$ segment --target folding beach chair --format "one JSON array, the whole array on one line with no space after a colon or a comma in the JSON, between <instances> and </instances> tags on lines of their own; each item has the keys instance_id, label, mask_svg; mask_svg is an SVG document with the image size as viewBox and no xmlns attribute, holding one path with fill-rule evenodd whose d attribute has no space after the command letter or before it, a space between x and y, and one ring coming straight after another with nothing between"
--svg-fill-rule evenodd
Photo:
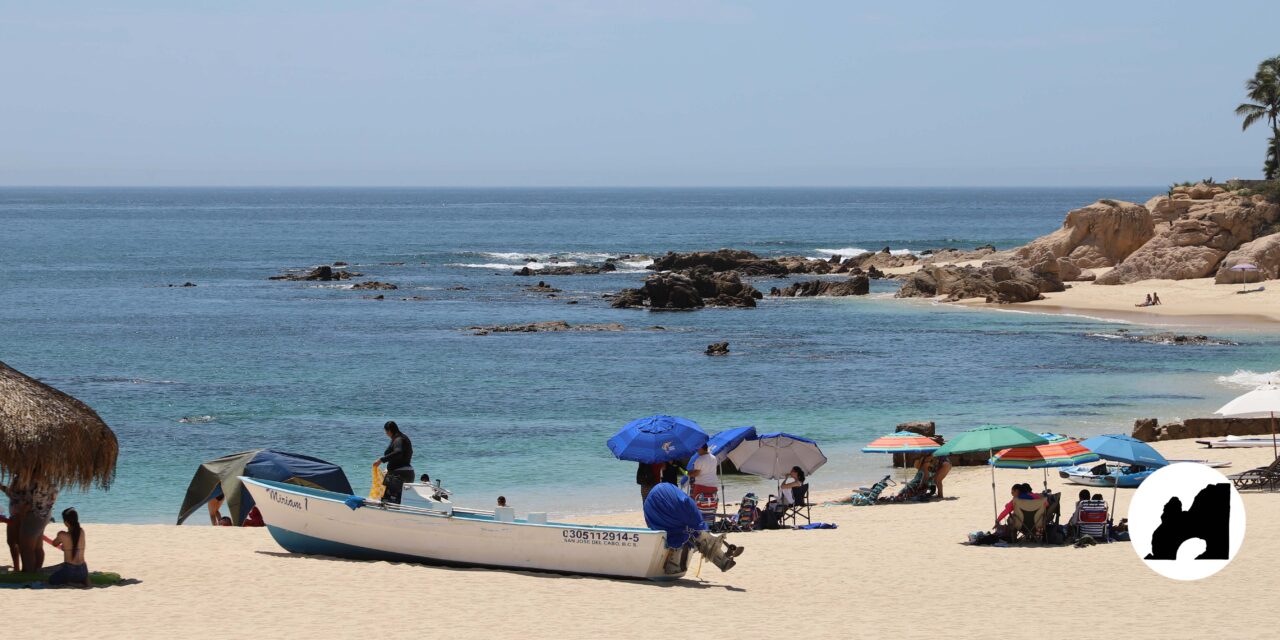
<instances>
[{"instance_id":1,"label":"folding beach chair","mask_svg":"<svg viewBox=\"0 0 1280 640\"><path fill-rule=\"evenodd\" d=\"M1109 538L1109 521L1107 503L1103 500L1088 500L1080 502L1077 514L1077 528L1079 536L1088 535L1100 542L1107 542Z\"/></svg>"},{"instance_id":2,"label":"folding beach chair","mask_svg":"<svg viewBox=\"0 0 1280 640\"><path fill-rule=\"evenodd\" d=\"M852 494L850 503L855 506L865 506L874 505L878 500L882 492L889 486L895 484L888 475L886 477L869 488L860 488Z\"/></svg>"},{"instance_id":3,"label":"folding beach chair","mask_svg":"<svg viewBox=\"0 0 1280 640\"><path fill-rule=\"evenodd\" d=\"M1274 490L1280 486L1280 458L1276 458L1271 464L1228 476L1238 490L1249 489L1269 489Z\"/></svg>"},{"instance_id":4,"label":"folding beach chair","mask_svg":"<svg viewBox=\"0 0 1280 640\"><path fill-rule=\"evenodd\" d=\"M788 505L783 516L783 522L790 520L793 525L798 524L798 519L803 518L806 523L811 523L810 510L813 505L808 502L808 493L809 487L807 483L790 489L792 493L793 500L792 504Z\"/></svg>"},{"instance_id":5,"label":"folding beach chair","mask_svg":"<svg viewBox=\"0 0 1280 640\"><path fill-rule=\"evenodd\" d=\"M1023 540L1038 542L1043 542L1048 510L1048 506L1043 498L1035 499L1026 499L1018 498L1013 500L1014 508L1010 515L1011 533L1011 541L1017 541L1020 533Z\"/></svg>"}]
</instances>

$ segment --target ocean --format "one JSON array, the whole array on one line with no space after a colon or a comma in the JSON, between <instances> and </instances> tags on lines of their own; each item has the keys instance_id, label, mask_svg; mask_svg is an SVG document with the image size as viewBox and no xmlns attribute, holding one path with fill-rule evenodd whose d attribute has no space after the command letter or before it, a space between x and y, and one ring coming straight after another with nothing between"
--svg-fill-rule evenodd
<instances>
[{"instance_id":1,"label":"ocean","mask_svg":"<svg viewBox=\"0 0 1280 640\"><path fill-rule=\"evenodd\" d=\"M803 435L819 441L831 461L811 479L816 490L862 485L886 472L888 458L858 453L858 447L904 421L935 420L944 435L989 422L1082 435L1129 431L1134 418L1206 416L1276 364L1280 339L1235 329L1213 333L1241 341L1241 346L1173 346L1133 343L1103 337L1122 325L1083 317L965 308L894 298L895 281L874 281L871 295L859 298L763 300L756 309L710 309L677 313L611 309L603 295L642 282L646 254L734 247L769 255L849 255L858 249L908 251L993 244L1003 249L1057 229L1068 210L1105 197L1143 202L1162 187L1046 189L0 189L0 360L89 402L118 434L121 448L117 478L110 491L64 492L58 508L75 505L92 522L172 522L198 463L247 448L270 447L322 457L343 465L359 493L369 490L369 466L386 445L382 422L395 419L414 442L416 467L442 479L463 505L488 505L501 493L516 507L573 515L638 509L633 464L614 460L603 443L626 421L658 412L686 416L711 432L742 425ZM397 291L350 291L350 282L271 281L272 274L338 261ZM625 324L626 331L473 335L468 326L551 321ZM593 262L626 255L615 274L525 278L511 275L520 266ZM729 481L730 499L760 484L736 476ZM525 290L541 278L562 291L553 297ZM728 340L729 357L706 357L706 344ZM755 286L765 291L787 281L762 278Z\"/></svg>"}]
</instances>

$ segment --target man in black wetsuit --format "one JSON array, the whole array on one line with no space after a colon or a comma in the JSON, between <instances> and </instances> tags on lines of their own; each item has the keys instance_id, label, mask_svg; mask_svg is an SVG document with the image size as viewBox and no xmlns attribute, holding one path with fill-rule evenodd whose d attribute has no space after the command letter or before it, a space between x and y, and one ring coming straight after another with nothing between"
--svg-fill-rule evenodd
<instances>
[{"instance_id":1,"label":"man in black wetsuit","mask_svg":"<svg viewBox=\"0 0 1280 640\"><path fill-rule=\"evenodd\" d=\"M387 470L383 482L385 490L382 500L388 503L400 504L402 496L403 484L414 480L414 470L411 465L412 447L410 439L400 431L397 424L393 421L387 421L384 426L384 431L391 441L380 458L373 465L374 469L383 463L387 463Z\"/></svg>"}]
</instances>

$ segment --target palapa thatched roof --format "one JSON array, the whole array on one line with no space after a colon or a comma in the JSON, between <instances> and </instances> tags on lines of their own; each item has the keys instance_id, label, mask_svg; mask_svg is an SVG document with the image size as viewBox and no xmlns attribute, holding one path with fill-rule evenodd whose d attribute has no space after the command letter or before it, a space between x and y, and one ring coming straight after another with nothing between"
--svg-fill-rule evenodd
<instances>
[{"instance_id":1,"label":"palapa thatched roof","mask_svg":"<svg viewBox=\"0 0 1280 640\"><path fill-rule=\"evenodd\" d=\"M0 478L16 474L28 478L38 478L59 486L78 486L86 489L95 484L103 488L108 488L114 478L118 449L117 437L94 410L75 398L27 376L0 361Z\"/></svg>"}]
</instances>

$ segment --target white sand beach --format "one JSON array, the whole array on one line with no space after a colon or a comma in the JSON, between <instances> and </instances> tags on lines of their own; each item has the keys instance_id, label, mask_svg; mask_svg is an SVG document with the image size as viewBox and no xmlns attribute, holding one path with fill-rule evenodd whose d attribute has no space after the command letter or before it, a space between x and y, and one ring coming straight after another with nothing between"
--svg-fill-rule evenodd
<instances>
[{"instance_id":1,"label":"white sand beach","mask_svg":"<svg viewBox=\"0 0 1280 640\"><path fill-rule=\"evenodd\" d=\"M968 532L989 527L992 516L990 473L984 468L957 468L946 483L947 501L923 504L818 507L812 519L839 524L837 530L756 532L731 536L748 549L735 569L723 574L710 565L673 584L294 556L279 549L265 530L156 525L87 525L90 566L141 581L136 584L87 590L0 590L0 613L9 625L4 638L94 637L98 638L245 637L398 638L484 636L496 638L648 638L675 634L711 638L743 637L764 633L811 638L906 638L1075 637L1083 634L1143 638L1261 638L1274 636L1272 625L1259 625L1280 559L1280 493L1245 493L1248 529L1240 555L1218 575L1195 583L1172 582L1148 570L1126 542L1092 547L972 547L961 544ZM1205 450L1189 440L1156 444L1167 457L1232 460L1232 473L1270 461L1271 449ZM996 470L997 488L1002 498L1012 482L1041 483L1042 472ZM1066 493L1071 504L1078 487L1051 476L1051 486ZM634 524L642 520L637 512L592 521ZM1132 489L1119 491L1120 515L1124 516Z\"/></svg>"}]
</instances>

